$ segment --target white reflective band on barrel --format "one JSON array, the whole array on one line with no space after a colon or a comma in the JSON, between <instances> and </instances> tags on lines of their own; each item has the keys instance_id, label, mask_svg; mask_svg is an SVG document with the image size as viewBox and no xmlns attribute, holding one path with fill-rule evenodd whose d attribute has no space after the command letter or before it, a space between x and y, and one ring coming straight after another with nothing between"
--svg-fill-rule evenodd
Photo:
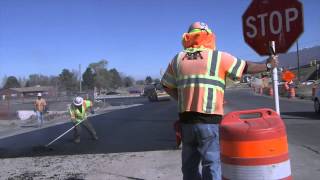
<instances>
[{"instance_id":1,"label":"white reflective band on barrel","mask_svg":"<svg viewBox=\"0 0 320 180\"><path fill-rule=\"evenodd\" d=\"M226 164L222 163L222 174L224 178L232 180L277 180L285 178L291 176L291 173L290 160L283 162L277 164L252 166L243 166Z\"/></svg>"}]
</instances>

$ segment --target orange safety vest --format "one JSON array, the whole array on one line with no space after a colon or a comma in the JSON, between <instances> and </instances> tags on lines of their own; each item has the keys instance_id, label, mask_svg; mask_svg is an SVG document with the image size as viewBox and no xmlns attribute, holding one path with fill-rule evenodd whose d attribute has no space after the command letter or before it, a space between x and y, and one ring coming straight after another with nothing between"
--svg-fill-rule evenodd
<instances>
[{"instance_id":1,"label":"orange safety vest","mask_svg":"<svg viewBox=\"0 0 320 180\"><path fill-rule=\"evenodd\" d=\"M188 111L210 114L214 114L223 115L223 104L225 85L225 80L227 76L233 79L239 79L242 75L245 65L245 61L237 58L225 52L214 50L207 49L193 53L196 58L191 58L188 56L188 52L184 51L176 55L169 65L161 81L163 85L170 90L177 89L178 95L178 104L180 113Z\"/></svg>"}]
</instances>

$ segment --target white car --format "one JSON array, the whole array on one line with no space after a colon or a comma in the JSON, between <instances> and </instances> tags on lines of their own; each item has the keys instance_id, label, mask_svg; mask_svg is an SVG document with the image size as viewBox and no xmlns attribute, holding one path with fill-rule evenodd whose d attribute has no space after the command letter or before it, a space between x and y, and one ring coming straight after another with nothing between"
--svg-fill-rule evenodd
<instances>
[{"instance_id":1,"label":"white car","mask_svg":"<svg viewBox=\"0 0 320 180\"><path fill-rule=\"evenodd\" d=\"M314 106L315 112L320 113L320 86L318 86L318 88L316 90L315 95L313 99L314 103Z\"/></svg>"},{"instance_id":2,"label":"white car","mask_svg":"<svg viewBox=\"0 0 320 180\"><path fill-rule=\"evenodd\" d=\"M317 81L313 80L309 80L304 82L300 83L303 85L311 85L315 83Z\"/></svg>"}]
</instances>

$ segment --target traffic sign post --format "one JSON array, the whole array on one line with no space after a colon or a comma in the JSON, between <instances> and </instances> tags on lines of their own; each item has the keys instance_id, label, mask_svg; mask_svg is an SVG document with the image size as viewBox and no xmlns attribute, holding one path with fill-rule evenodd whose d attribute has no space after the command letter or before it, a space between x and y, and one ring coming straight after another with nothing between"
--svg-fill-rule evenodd
<instances>
[{"instance_id":1,"label":"traffic sign post","mask_svg":"<svg viewBox=\"0 0 320 180\"><path fill-rule=\"evenodd\" d=\"M273 90L274 94L273 92L274 102L274 106L276 110L276 112L280 115L279 97L278 86L279 82L278 84L278 72L277 68L273 68L272 71ZM275 55L275 41L271 41L269 47L270 45L271 51L271 56Z\"/></svg>"},{"instance_id":2,"label":"traffic sign post","mask_svg":"<svg viewBox=\"0 0 320 180\"><path fill-rule=\"evenodd\" d=\"M297 0L253 0L245 12L242 17L243 31L244 39L247 44L257 52L260 56L269 55L273 56L278 53L285 53L297 39L303 31L303 21L302 4ZM272 69L273 77L273 84L274 92L275 108L278 114L280 114L279 104L278 85L278 75L277 68Z\"/></svg>"}]
</instances>

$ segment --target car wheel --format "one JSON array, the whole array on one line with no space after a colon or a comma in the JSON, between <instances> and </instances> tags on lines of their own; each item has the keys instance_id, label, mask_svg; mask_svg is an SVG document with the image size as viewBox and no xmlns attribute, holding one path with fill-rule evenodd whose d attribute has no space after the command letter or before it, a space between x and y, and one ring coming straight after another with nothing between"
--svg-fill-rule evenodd
<instances>
[{"instance_id":1,"label":"car wheel","mask_svg":"<svg viewBox=\"0 0 320 180\"><path fill-rule=\"evenodd\" d=\"M315 112L320 113L320 103L318 99L315 99L314 102L314 106Z\"/></svg>"}]
</instances>

